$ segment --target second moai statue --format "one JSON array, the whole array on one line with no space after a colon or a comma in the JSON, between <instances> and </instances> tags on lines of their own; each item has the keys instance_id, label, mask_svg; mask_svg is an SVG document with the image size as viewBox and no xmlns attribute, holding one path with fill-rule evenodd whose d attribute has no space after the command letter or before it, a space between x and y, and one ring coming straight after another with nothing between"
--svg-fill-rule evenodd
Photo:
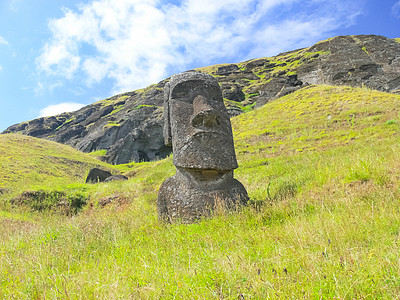
<instances>
[{"instance_id":1,"label":"second moai statue","mask_svg":"<svg viewBox=\"0 0 400 300\"><path fill-rule=\"evenodd\" d=\"M223 101L222 93L217 80L210 75L193 71L187 71L173 76L164 89L164 138L167 145L172 145L173 153L173 163L176 168L176 174L163 182L159 191L157 207L159 219L169 221L181 220L186 223L190 223L210 214L215 208L232 209L247 203L248 195L243 185L233 177L233 170L238 167L235 152L231 125L228 113Z\"/></svg>"}]
</instances>

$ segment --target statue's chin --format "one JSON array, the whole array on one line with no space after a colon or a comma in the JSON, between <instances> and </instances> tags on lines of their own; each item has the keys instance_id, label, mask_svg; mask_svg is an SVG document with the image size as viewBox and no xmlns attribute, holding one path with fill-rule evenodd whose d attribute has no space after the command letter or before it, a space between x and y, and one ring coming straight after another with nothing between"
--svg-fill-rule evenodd
<instances>
[{"instance_id":1,"label":"statue's chin","mask_svg":"<svg viewBox=\"0 0 400 300\"><path fill-rule=\"evenodd\" d=\"M178 167L199 169L218 170L232 170L238 167L235 155L232 138L227 138L221 134L213 132L202 132L195 135L179 149L174 149L174 165Z\"/></svg>"}]
</instances>

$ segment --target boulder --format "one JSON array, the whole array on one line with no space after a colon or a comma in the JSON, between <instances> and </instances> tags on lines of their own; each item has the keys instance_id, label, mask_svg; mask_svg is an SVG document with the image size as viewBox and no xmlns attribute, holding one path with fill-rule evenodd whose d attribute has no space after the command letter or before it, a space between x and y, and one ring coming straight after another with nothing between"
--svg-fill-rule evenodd
<instances>
[{"instance_id":1,"label":"boulder","mask_svg":"<svg viewBox=\"0 0 400 300\"><path fill-rule=\"evenodd\" d=\"M108 171L102 170L98 168L94 168L90 170L88 175L86 179L86 183L94 183L103 182L109 177L113 175Z\"/></svg>"}]
</instances>

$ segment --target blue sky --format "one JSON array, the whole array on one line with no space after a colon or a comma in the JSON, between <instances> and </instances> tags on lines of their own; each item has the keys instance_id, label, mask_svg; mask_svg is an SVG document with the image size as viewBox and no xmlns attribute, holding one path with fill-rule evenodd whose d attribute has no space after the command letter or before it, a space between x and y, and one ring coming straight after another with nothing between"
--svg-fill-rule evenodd
<instances>
[{"instance_id":1,"label":"blue sky","mask_svg":"<svg viewBox=\"0 0 400 300\"><path fill-rule=\"evenodd\" d=\"M390 38L400 37L400 0L179 0L162 1L158 0L98 0L94 1L70 0L0 0L0 132L13 124L43 116L72 110L119 93L145 87L176 73L198 67L221 63L231 63L259 57L272 56L282 52L312 45L320 40L339 35L372 34L383 35Z\"/></svg>"}]
</instances>

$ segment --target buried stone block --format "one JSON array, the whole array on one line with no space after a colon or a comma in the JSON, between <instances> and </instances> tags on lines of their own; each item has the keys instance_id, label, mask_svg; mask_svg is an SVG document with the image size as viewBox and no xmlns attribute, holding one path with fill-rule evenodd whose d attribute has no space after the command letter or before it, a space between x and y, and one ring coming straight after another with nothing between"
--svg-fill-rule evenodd
<instances>
[{"instance_id":1,"label":"buried stone block","mask_svg":"<svg viewBox=\"0 0 400 300\"><path fill-rule=\"evenodd\" d=\"M86 183L94 183L103 182L109 177L113 175L108 171L103 170L98 168L94 168L90 170L88 175L86 179Z\"/></svg>"},{"instance_id":2,"label":"buried stone block","mask_svg":"<svg viewBox=\"0 0 400 300\"><path fill-rule=\"evenodd\" d=\"M220 207L231 209L248 202L247 193L243 185L233 177L233 170L238 167L235 154L231 125L228 113L224 105L221 90L217 81L210 75L193 71L187 71L173 76L164 89L164 136L166 145L172 145L173 151L173 162L176 168L176 174L165 181L160 187L157 205L159 219L169 221L180 220L187 223L192 222L210 214L215 209Z\"/></svg>"}]
</instances>

